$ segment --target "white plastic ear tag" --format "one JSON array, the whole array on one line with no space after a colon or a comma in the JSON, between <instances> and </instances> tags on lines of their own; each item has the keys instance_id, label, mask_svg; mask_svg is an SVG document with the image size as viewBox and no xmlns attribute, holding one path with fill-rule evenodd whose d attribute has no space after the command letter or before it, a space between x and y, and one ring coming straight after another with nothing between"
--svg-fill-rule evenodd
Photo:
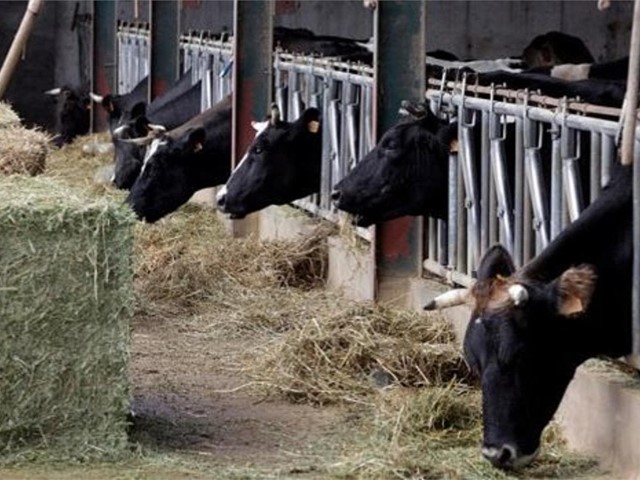
<instances>
[{"instance_id":1,"label":"white plastic ear tag","mask_svg":"<svg viewBox=\"0 0 640 480\"><path fill-rule=\"evenodd\" d=\"M308 131L312 133L317 133L319 130L320 126L320 122L318 121L310 121L307 126L308 127Z\"/></svg>"}]
</instances>

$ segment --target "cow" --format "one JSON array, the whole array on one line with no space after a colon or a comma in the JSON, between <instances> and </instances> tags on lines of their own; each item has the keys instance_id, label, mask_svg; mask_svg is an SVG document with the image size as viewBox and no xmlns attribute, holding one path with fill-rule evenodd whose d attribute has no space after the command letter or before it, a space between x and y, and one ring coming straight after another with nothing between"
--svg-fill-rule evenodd
<instances>
[{"instance_id":1,"label":"cow","mask_svg":"<svg viewBox=\"0 0 640 480\"><path fill-rule=\"evenodd\" d=\"M467 76L470 82L476 81L481 85L503 85L511 89L527 89L532 92L537 92L543 95L559 98L566 97L572 99L578 99L586 103L619 108L622 104L626 90L626 82L593 78L574 81L568 81L535 72L523 72L517 73L505 71L494 71Z\"/></svg>"},{"instance_id":2,"label":"cow","mask_svg":"<svg viewBox=\"0 0 640 480\"><path fill-rule=\"evenodd\" d=\"M522 467L532 461L539 452L541 433L556 411L577 367L589 358L603 355L615 358L631 353L632 241L632 167L616 165L610 183L588 208L534 259L517 271L508 252L502 246L494 246L485 253L479 265L476 282L471 289L448 292L431 301L425 308L432 309L468 302L472 312L464 338L464 356L481 381L484 429L482 453L493 465L502 468Z\"/></svg>"},{"instance_id":3,"label":"cow","mask_svg":"<svg viewBox=\"0 0 640 480\"><path fill-rule=\"evenodd\" d=\"M187 201L197 190L225 183L229 177L231 157L231 97L227 96L215 105L179 127L159 135L145 138L144 142L150 144L145 156L142 168L129 193L127 201L139 219L151 223L174 211Z\"/></svg>"},{"instance_id":4,"label":"cow","mask_svg":"<svg viewBox=\"0 0 640 480\"><path fill-rule=\"evenodd\" d=\"M88 95L82 93L80 89L64 86L46 91L45 94L56 97L57 101L58 134L54 137L53 142L57 147L70 143L78 136L84 135L89 132L90 124L90 111L91 101Z\"/></svg>"},{"instance_id":5,"label":"cow","mask_svg":"<svg viewBox=\"0 0 640 480\"><path fill-rule=\"evenodd\" d=\"M522 60L528 68L547 67L562 64L572 63L576 64L583 63L590 63L594 62L594 58L589 50L580 38L557 31L551 31L544 34L536 36L524 49L522 53Z\"/></svg>"},{"instance_id":6,"label":"cow","mask_svg":"<svg viewBox=\"0 0 640 480\"><path fill-rule=\"evenodd\" d=\"M113 182L120 189L130 189L139 173L144 159L145 147L132 142L129 140L146 136L152 131L157 131L152 124L161 125L165 131L173 129L188 121L200 112L201 92L201 80L184 92L182 79L176 86L154 101L146 109L144 103L140 103L133 107L127 116L131 118L113 131L112 140L114 147L114 162L115 166Z\"/></svg>"},{"instance_id":7,"label":"cow","mask_svg":"<svg viewBox=\"0 0 640 480\"><path fill-rule=\"evenodd\" d=\"M362 158L351 171L334 186L331 196L336 207L353 215L355 225L365 227L407 215L424 215L446 220L448 209L448 157L458 149L458 125L439 118L425 105L415 105L407 103L402 108L407 114L384 134L374 149ZM589 138L583 134L580 138L579 159L580 185L588 185L589 171L586 164L589 160ZM473 158L479 170L481 138L481 124L477 121L472 130L473 144L475 148ZM543 159L551 159L551 132L543 129L543 141L539 156ZM546 186L550 186L550 162L542 162L542 171ZM506 152L514 150L514 135L506 134ZM514 165L511 161L506 165L509 180L514 178ZM583 197L587 201L588 189L582 188ZM512 130L514 126L508 122L505 129Z\"/></svg>"},{"instance_id":8,"label":"cow","mask_svg":"<svg viewBox=\"0 0 640 480\"><path fill-rule=\"evenodd\" d=\"M225 186L218 192L217 203L220 209L234 218L242 218L248 214L271 205L285 204L319 191L321 170L322 136L320 129L320 112L315 108L306 109L298 120L290 123L281 120L277 106L273 105L270 117L266 122L253 122L257 135L241 161L232 173Z\"/></svg>"},{"instance_id":9,"label":"cow","mask_svg":"<svg viewBox=\"0 0 640 480\"><path fill-rule=\"evenodd\" d=\"M108 123L109 131L112 132L124 121L128 120L128 115L132 108L137 105L148 100L148 77L144 77L130 92L123 94L111 94L101 95L91 92L90 96L93 101L101 106L107 112L108 118Z\"/></svg>"},{"instance_id":10,"label":"cow","mask_svg":"<svg viewBox=\"0 0 640 480\"><path fill-rule=\"evenodd\" d=\"M623 82L627 80L629 61L629 57L624 57L611 61L598 63L562 64L551 67L543 67L539 69L533 69L533 72L542 73L547 73L553 77L568 81L574 81L590 79L607 80L612 81Z\"/></svg>"}]
</instances>

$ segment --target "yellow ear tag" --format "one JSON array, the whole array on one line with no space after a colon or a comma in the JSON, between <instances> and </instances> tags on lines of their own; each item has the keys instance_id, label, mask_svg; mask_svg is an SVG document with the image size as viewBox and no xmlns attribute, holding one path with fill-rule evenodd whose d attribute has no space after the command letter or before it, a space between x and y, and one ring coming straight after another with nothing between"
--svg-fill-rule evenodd
<instances>
[{"instance_id":1,"label":"yellow ear tag","mask_svg":"<svg viewBox=\"0 0 640 480\"><path fill-rule=\"evenodd\" d=\"M453 153L457 153L459 150L459 144L458 139L452 139L450 143L450 152Z\"/></svg>"},{"instance_id":2,"label":"yellow ear tag","mask_svg":"<svg viewBox=\"0 0 640 480\"><path fill-rule=\"evenodd\" d=\"M317 133L319 130L320 126L320 122L318 121L310 121L308 124L308 131L312 133Z\"/></svg>"}]
</instances>

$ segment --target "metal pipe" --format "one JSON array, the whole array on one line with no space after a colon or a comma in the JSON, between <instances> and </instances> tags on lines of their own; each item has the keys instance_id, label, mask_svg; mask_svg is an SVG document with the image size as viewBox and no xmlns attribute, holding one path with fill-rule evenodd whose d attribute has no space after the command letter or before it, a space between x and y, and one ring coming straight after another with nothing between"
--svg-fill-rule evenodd
<instances>
[{"instance_id":1,"label":"metal pipe","mask_svg":"<svg viewBox=\"0 0 640 480\"><path fill-rule=\"evenodd\" d=\"M609 183L610 177L611 168L615 151L614 138L609 135L603 134L601 143L602 151L601 176L601 187L603 187Z\"/></svg>"},{"instance_id":2,"label":"metal pipe","mask_svg":"<svg viewBox=\"0 0 640 480\"><path fill-rule=\"evenodd\" d=\"M569 114L560 116L554 111L537 107L530 106L527 113L528 117L532 120L553 124L564 125L568 127L583 130L589 130L615 136L618 130L618 124L614 121ZM518 118L522 118L523 114L521 105L510 104L502 102L496 102L491 108L491 100L472 97L464 97L464 101L461 94L456 94L444 93L443 97L444 101L453 105L458 106L464 103L467 108L478 110L489 110L493 108L494 113L502 114ZM436 94L429 93L429 97Z\"/></svg>"},{"instance_id":3,"label":"metal pipe","mask_svg":"<svg viewBox=\"0 0 640 480\"><path fill-rule=\"evenodd\" d=\"M590 155L590 189L589 202L592 203L599 195L601 188L601 135L596 132L591 132L590 145L591 154Z\"/></svg>"},{"instance_id":4,"label":"metal pipe","mask_svg":"<svg viewBox=\"0 0 640 480\"><path fill-rule=\"evenodd\" d=\"M562 189L562 171L560 127L554 124L551 127L552 156L551 161L551 194L550 217L550 230L551 239L555 238L560 232L562 228L562 206L563 202Z\"/></svg>"},{"instance_id":5,"label":"metal pipe","mask_svg":"<svg viewBox=\"0 0 640 480\"><path fill-rule=\"evenodd\" d=\"M448 185L449 197L447 222L448 224L448 263L450 269L456 269L458 265L457 261L458 251L458 192L458 155L452 152L449 156Z\"/></svg>"},{"instance_id":6,"label":"metal pipe","mask_svg":"<svg viewBox=\"0 0 640 480\"><path fill-rule=\"evenodd\" d=\"M522 119L516 117L515 146L515 177L514 220L514 231L515 229L514 240L513 255L515 264L518 268L524 264L524 240L523 236L524 232L524 185L525 187L523 166L524 162L523 156ZM517 110L521 110L520 106Z\"/></svg>"},{"instance_id":7,"label":"metal pipe","mask_svg":"<svg viewBox=\"0 0 640 480\"><path fill-rule=\"evenodd\" d=\"M638 90L640 78L640 0L635 0L634 5L634 16L630 44L629 66L627 80L626 99L626 108L623 112L624 118L621 154L621 163L624 165L629 165L633 162L633 158L635 142L635 131L637 115L638 97ZM640 316L640 302L638 305L638 313Z\"/></svg>"},{"instance_id":8,"label":"metal pipe","mask_svg":"<svg viewBox=\"0 0 640 480\"><path fill-rule=\"evenodd\" d=\"M481 117L481 155L480 204L481 221L480 230L480 251L483 252L487 250L489 246L490 230L490 218L491 212L489 207L490 189L489 185L490 181L490 147L489 116L488 112L483 111Z\"/></svg>"}]
</instances>

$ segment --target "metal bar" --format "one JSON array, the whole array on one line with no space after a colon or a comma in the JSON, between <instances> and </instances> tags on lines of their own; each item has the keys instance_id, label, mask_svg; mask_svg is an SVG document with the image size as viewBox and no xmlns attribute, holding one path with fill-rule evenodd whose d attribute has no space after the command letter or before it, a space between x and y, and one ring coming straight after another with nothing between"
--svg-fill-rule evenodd
<instances>
[{"instance_id":1,"label":"metal bar","mask_svg":"<svg viewBox=\"0 0 640 480\"><path fill-rule=\"evenodd\" d=\"M524 251L524 212L525 208L524 201L525 194L524 187L523 152L522 125L522 119L516 117L516 129L515 134L516 138L515 151L515 175L514 224L515 230L513 251L514 261L518 268L522 266L525 260Z\"/></svg>"},{"instance_id":2,"label":"metal bar","mask_svg":"<svg viewBox=\"0 0 640 480\"><path fill-rule=\"evenodd\" d=\"M480 206L481 217L480 238L480 252L486 251L490 245L490 219L491 211L489 203L490 193L490 143L489 120L489 113L483 111L481 117L481 174L480 189L481 193Z\"/></svg>"},{"instance_id":3,"label":"metal bar","mask_svg":"<svg viewBox=\"0 0 640 480\"><path fill-rule=\"evenodd\" d=\"M554 111L548 109L529 106L527 114L531 120L539 121L551 124L564 125L568 127L583 130L589 130L614 136L618 133L618 123L615 121L569 114L560 116ZM443 93L443 101L457 107L463 102L467 108L478 110L490 110L491 106L491 100L478 98L468 96L463 99L461 95L457 94ZM522 118L523 114L521 105L517 105L500 102L496 102L493 108L495 113L507 115L518 118ZM438 93L430 90L426 95L430 98Z\"/></svg>"},{"instance_id":4,"label":"metal bar","mask_svg":"<svg viewBox=\"0 0 640 480\"><path fill-rule=\"evenodd\" d=\"M551 188L550 223L551 239L555 238L560 232L562 228L563 197L562 192L562 188L563 184L562 179L561 139L561 131L558 125L553 124L551 127L552 156L551 161Z\"/></svg>"},{"instance_id":5,"label":"metal bar","mask_svg":"<svg viewBox=\"0 0 640 480\"><path fill-rule=\"evenodd\" d=\"M458 194L458 155L454 153L449 155L448 182L449 199L448 206L448 215L447 219L448 229L448 262L450 270L456 269L458 265L457 261L458 253Z\"/></svg>"},{"instance_id":6,"label":"metal bar","mask_svg":"<svg viewBox=\"0 0 640 480\"><path fill-rule=\"evenodd\" d=\"M615 151L615 145L614 138L609 135L603 134L601 143L602 151L601 176L601 187L603 187L609 183L610 177L611 168Z\"/></svg>"},{"instance_id":7,"label":"metal bar","mask_svg":"<svg viewBox=\"0 0 640 480\"><path fill-rule=\"evenodd\" d=\"M601 188L601 134L595 132L591 132L590 147L591 147L590 164L590 189L589 202L592 203L599 195Z\"/></svg>"},{"instance_id":8,"label":"metal bar","mask_svg":"<svg viewBox=\"0 0 640 480\"><path fill-rule=\"evenodd\" d=\"M251 127L251 121L257 118L262 118L270 106L272 87L272 66L274 1L253 2L234 0L234 16L233 77L234 85L232 125L233 143L232 166L238 162L252 141L254 134Z\"/></svg>"}]
</instances>

